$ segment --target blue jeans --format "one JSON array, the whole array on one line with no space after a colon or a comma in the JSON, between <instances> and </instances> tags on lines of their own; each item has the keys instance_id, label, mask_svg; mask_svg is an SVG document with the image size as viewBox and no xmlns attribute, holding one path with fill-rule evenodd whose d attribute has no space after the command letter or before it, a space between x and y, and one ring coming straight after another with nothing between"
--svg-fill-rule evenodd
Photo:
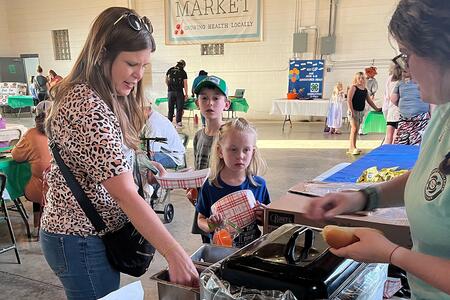
<instances>
[{"instance_id":1,"label":"blue jeans","mask_svg":"<svg viewBox=\"0 0 450 300\"><path fill-rule=\"evenodd\" d=\"M102 240L96 236L83 237L75 235L67 235L50 233L42 230L40 232L40 240L42 251L47 262L62 283L68 300L79 299L97 299L102 297L119 288L120 280L120 273L111 266L106 256L105 248Z\"/></svg>"},{"instance_id":2,"label":"blue jeans","mask_svg":"<svg viewBox=\"0 0 450 300\"><path fill-rule=\"evenodd\" d=\"M177 165L173 159L168 155L164 153L160 152L155 152L154 155L154 160L164 166L164 168L168 168L173 169L177 168Z\"/></svg>"}]
</instances>

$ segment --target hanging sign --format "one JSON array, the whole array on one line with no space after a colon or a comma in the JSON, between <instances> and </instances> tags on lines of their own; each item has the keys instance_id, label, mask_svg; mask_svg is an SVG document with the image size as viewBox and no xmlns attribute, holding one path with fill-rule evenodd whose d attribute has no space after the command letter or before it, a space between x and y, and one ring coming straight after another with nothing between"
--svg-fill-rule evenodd
<instances>
[{"instance_id":1,"label":"hanging sign","mask_svg":"<svg viewBox=\"0 0 450 300\"><path fill-rule=\"evenodd\" d=\"M291 61L290 59L288 93L297 93L299 99L309 99L322 98L323 93L324 61L322 60L304 60L292 59Z\"/></svg>"},{"instance_id":2,"label":"hanging sign","mask_svg":"<svg viewBox=\"0 0 450 300\"><path fill-rule=\"evenodd\" d=\"M262 41L262 16L263 0L196 0L192 1L184 0L165 0L165 18L166 44L199 44L214 43L235 42Z\"/></svg>"}]
</instances>

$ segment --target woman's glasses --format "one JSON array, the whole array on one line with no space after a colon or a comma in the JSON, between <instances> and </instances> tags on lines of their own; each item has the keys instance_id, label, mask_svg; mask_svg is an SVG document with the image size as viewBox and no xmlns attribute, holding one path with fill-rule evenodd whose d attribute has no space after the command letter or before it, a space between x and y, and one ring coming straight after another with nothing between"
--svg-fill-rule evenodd
<instances>
[{"instance_id":1,"label":"woman's glasses","mask_svg":"<svg viewBox=\"0 0 450 300\"><path fill-rule=\"evenodd\" d=\"M127 21L130 27L135 30L138 31L142 30L144 27L151 35L153 32L153 28L151 23L149 19L145 16L141 18L140 18L136 15L132 13L124 13L114 22L113 26L114 26L123 19L126 18Z\"/></svg>"},{"instance_id":2,"label":"woman's glasses","mask_svg":"<svg viewBox=\"0 0 450 300\"><path fill-rule=\"evenodd\" d=\"M392 59L392 61L400 67L403 71L407 71L409 66L408 64L408 60L409 58L407 54L401 53Z\"/></svg>"}]
</instances>

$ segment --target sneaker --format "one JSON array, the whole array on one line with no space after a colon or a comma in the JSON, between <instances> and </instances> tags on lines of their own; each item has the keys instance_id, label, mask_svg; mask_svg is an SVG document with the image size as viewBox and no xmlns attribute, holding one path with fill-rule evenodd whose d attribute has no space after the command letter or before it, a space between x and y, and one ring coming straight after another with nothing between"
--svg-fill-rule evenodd
<instances>
[{"instance_id":1,"label":"sneaker","mask_svg":"<svg viewBox=\"0 0 450 300\"><path fill-rule=\"evenodd\" d=\"M181 122L179 123L177 123L175 127L176 128L183 128L183 126Z\"/></svg>"},{"instance_id":2,"label":"sneaker","mask_svg":"<svg viewBox=\"0 0 450 300\"><path fill-rule=\"evenodd\" d=\"M351 154L354 155L360 155L361 151L360 150L355 148L352 152Z\"/></svg>"}]
</instances>

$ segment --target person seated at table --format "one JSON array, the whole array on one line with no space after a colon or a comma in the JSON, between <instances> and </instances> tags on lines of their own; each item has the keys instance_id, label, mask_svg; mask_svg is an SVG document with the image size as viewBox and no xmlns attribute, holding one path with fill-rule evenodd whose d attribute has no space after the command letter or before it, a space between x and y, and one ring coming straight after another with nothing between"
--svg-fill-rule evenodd
<instances>
[{"instance_id":1,"label":"person seated at table","mask_svg":"<svg viewBox=\"0 0 450 300\"><path fill-rule=\"evenodd\" d=\"M376 111L381 111L381 109L376 106L372 100L367 89L364 74L361 72L357 72L353 79L352 85L348 92L348 116L351 126L350 134L349 138L350 146L347 154L358 155L362 152L356 146L357 133L363 121L365 104L366 102Z\"/></svg>"},{"instance_id":2,"label":"person seated at table","mask_svg":"<svg viewBox=\"0 0 450 300\"><path fill-rule=\"evenodd\" d=\"M152 110L151 103L147 103L144 107L147 118L144 131L145 137L150 138L160 137L168 139L166 142L159 142L155 141L150 143L152 149L146 149L152 152L151 153L154 161L159 162L165 168L175 169L184 165L185 148L177 132L169 120L157 111Z\"/></svg>"},{"instance_id":3,"label":"person seated at table","mask_svg":"<svg viewBox=\"0 0 450 300\"><path fill-rule=\"evenodd\" d=\"M421 99L419 86L410 76L409 70L403 70L402 74L402 78L396 85L391 96L391 101L399 107L400 115L396 136L393 144L419 145L422 139L422 135L430 119L430 105Z\"/></svg>"},{"instance_id":4,"label":"person seated at table","mask_svg":"<svg viewBox=\"0 0 450 300\"><path fill-rule=\"evenodd\" d=\"M44 122L46 115L52 104L50 101L42 101L36 106L35 127L28 130L13 149L11 153L14 160L20 162L30 162L32 176L25 187L24 194L27 200L33 202L33 226L34 224L33 236L37 237L40 224L41 208L44 202L43 190L43 172L50 167L51 157L48 145L48 139L45 133ZM9 178L9 180L15 180L10 178Z\"/></svg>"}]
</instances>

